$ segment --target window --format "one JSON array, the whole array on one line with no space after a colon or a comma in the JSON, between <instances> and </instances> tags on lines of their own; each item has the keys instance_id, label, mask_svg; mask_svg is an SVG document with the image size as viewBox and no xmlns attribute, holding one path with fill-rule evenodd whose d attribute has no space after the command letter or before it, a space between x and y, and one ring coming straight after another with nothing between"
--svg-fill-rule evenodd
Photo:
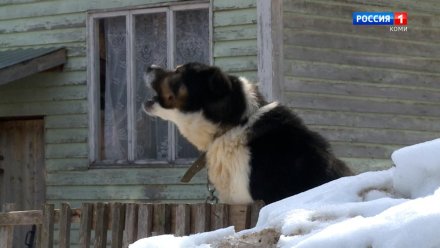
<instances>
[{"instance_id":1,"label":"window","mask_svg":"<svg viewBox=\"0 0 440 248\"><path fill-rule=\"evenodd\" d=\"M92 162L115 163L121 164L132 163L142 164L151 163L183 163L191 161L199 155L196 149L183 138L172 124L146 115L142 110L142 103L153 95L152 90L147 88L143 79L145 68L152 64L173 68L180 64L196 61L210 64L211 59L210 38L210 17L209 4L182 4L163 7L91 14L89 20L89 44L90 64L89 73L90 79L91 119L90 156Z\"/></svg>"}]
</instances>

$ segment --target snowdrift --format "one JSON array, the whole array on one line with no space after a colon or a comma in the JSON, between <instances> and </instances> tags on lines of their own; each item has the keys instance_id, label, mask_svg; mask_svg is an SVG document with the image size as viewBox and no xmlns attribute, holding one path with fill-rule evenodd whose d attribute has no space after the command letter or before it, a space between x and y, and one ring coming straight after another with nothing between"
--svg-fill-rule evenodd
<instances>
[{"instance_id":1,"label":"snowdrift","mask_svg":"<svg viewBox=\"0 0 440 248\"><path fill-rule=\"evenodd\" d=\"M359 247L419 247L440 247L440 138L432 141L403 148L394 152L391 157L396 166L386 171L368 172L355 176L338 179L321 186L266 206L260 212L258 223L255 228L236 233L232 227L184 237L177 237L166 235L142 239L132 244L129 248L172 247L308 247L346 248Z\"/></svg>"}]
</instances>

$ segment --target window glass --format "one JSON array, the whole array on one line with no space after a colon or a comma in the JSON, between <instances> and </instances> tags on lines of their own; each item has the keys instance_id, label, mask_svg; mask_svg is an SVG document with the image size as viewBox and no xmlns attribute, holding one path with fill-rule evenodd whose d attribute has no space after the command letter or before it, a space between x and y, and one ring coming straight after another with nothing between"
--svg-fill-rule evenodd
<instances>
[{"instance_id":1,"label":"window glass","mask_svg":"<svg viewBox=\"0 0 440 248\"><path fill-rule=\"evenodd\" d=\"M180 11L175 12L175 40L176 52L175 65L178 65L190 62L199 62L209 64L209 12L205 9L196 10ZM187 158L193 158L198 156L198 152L194 146L192 146L177 130L176 134L177 144L176 152L178 158L186 159Z\"/></svg>"},{"instance_id":2,"label":"window glass","mask_svg":"<svg viewBox=\"0 0 440 248\"><path fill-rule=\"evenodd\" d=\"M161 13L145 14L135 16L135 40L134 44L135 68L135 97L136 101L135 106L135 135L136 139L135 158L139 160L151 159L162 160L168 159L168 123L158 118L152 118L145 114L142 109L142 104L148 99L152 97L154 93L152 89L148 88L144 79L144 73L146 68L151 64L155 64L167 68L167 33L166 12Z\"/></svg>"},{"instance_id":3,"label":"window glass","mask_svg":"<svg viewBox=\"0 0 440 248\"><path fill-rule=\"evenodd\" d=\"M190 62L210 63L209 14L209 9L192 9L188 9L175 11L170 8L151 9L153 12L143 13L137 10L135 15L129 11L117 17L99 17L94 20L98 27L97 42L99 58L98 75L100 105L100 116L95 118L99 123L97 138L98 149L97 160L112 163L170 161L194 159L199 153L177 130L171 123L146 115L143 111L142 106L144 102L155 94L153 90L147 86L144 77L144 72L149 65L154 64L167 68ZM129 19L134 26L126 27ZM172 29L174 33L167 33Z\"/></svg>"},{"instance_id":4,"label":"window glass","mask_svg":"<svg viewBox=\"0 0 440 248\"><path fill-rule=\"evenodd\" d=\"M100 120L101 124L100 143L101 141L100 159L113 161L122 160L127 160L128 139L127 132L127 77L126 71L127 67L126 58L126 17L105 18L99 22L99 31L100 79L100 91L101 95L100 108L101 112Z\"/></svg>"}]
</instances>

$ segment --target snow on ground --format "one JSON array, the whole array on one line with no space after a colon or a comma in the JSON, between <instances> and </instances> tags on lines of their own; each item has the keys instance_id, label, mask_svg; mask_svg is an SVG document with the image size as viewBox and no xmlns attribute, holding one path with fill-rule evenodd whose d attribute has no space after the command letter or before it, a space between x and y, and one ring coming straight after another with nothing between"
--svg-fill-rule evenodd
<instances>
[{"instance_id":1,"label":"snow on ground","mask_svg":"<svg viewBox=\"0 0 440 248\"><path fill-rule=\"evenodd\" d=\"M172 247L233 247L242 247L238 244L248 244L244 247L319 247L337 248L368 247L390 247L409 248L440 247L440 139L431 141L403 148L392 153L392 159L396 167L385 171L369 172L354 176L342 178L302 193L268 205L261 210L258 222L255 228L236 233L232 227L205 233L182 237L167 235L143 239L132 244L129 248ZM270 243L261 244L261 239ZM249 242L257 242L249 246Z\"/></svg>"}]
</instances>

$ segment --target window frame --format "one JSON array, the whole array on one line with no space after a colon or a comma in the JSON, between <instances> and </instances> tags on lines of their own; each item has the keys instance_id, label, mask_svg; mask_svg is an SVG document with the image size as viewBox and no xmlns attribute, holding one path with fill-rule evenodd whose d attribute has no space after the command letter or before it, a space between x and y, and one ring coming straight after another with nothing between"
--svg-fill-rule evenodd
<instances>
[{"instance_id":1,"label":"window frame","mask_svg":"<svg viewBox=\"0 0 440 248\"><path fill-rule=\"evenodd\" d=\"M135 24L134 20L136 15L155 13L165 13L167 21L167 64L169 69L175 68L175 47L176 43L175 36L175 12L187 10L207 9L209 17L209 35L208 39L209 45L209 58L210 64L213 64L213 35L212 1L189 1L184 3L180 2L129 8L122 10L114 10L92 11L87 14L87 45L88 63L87 72L89 112L89 164L95 167L122 166L127 167L127 165L136 166L170 166L188 165L196 159L178 159L176 148L177 138L176 134L177 132L176 128L172 123L168 122L168 158L166 161L153 159L149 160L135 160L135 151L136 137L134 128L135 108L134 94L135 78L135 58L134 54L135 30ZM120 17L125 16L126 31L127 67L126 73L127 81L127 121L128 149L127 160L121 163L99 160L100 138L100 114L99 53L99 20L105 18Z\"/></svg>"}]
</instances>

